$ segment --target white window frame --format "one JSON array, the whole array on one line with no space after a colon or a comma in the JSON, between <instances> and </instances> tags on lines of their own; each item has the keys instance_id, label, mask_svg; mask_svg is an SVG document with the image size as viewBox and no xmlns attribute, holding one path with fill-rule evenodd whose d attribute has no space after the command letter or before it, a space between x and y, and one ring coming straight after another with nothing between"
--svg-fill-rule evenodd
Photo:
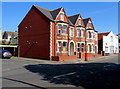
<instances>
[{"instance_id":1,"label":"white window frame","mask_svg":"<svg viewBox=\"0 0 120 89\"><path fill-rule=\"evenodd\" d=\"M92 32L88 31L88 38L91 38L91 33Z\"/></svg>"},{"instance_id":2,"label":"white window frame","mask_svg":"<svg viewBox=\"0 0 120 89\"><path fill-rule=\"evenodd\" d=\"M84 37L85 36L85 32L82 28L81 30L81 37Z\"/></svg>"},{"instance_id":3,"label":"white window frame","mask_svg":"<svg viewBox=\"0 0 120 89\"><path fill-rule=\"evenodd\" d=\"M73 37L74 35L74 29L72 28L70 28L70 37Z\"/></svg>"},{"instance_id":4,"label":"white window frame","mask_svg":"<svg viewBox=\"0 0 120 89\"><path fill-rule=\"evenodd\" d=\"M81 19L78 19L78 25L83 25L81 23Z\"/></svg>"},{"instance_id":5,"label":"white window frame","mask_svg":"<svg viewBox=\"0 0 120 89\"><path fill-rule=\"evenodd\" d=\"M113 42L113 36L110 36L111 42Z\"/></svg>"},{"instance_id":6,"label":"white window frame","mask_svg":"<svg viewBox=\"0 0 120 89\"><path fill-rule=\"evenodd\" d=\"M90 47L91 48L90 46L92 45L88 44L88 51L90 54L90 49L91 51Z\"/></svg>"},{"instance_id":7,"label":"white window frame","mask_svg":"<svg viewBox=\"0 0 120 89\"><path fill-rule=\"evenodd\" d=\"M77 37L80 37L80 29L76 29L78 30L76 31Z\"/></svg>"},{"instance_id":8,"label":"white window frame","mask_svg":"<svg viewBox=\"0 0 120 89\"><path fill-rule=\"evenodd\" d=\"M62 52L62 42L61 41L58 41L58 52L60 52L61 53ZM59 49L59 48L61 48ZM61 49L61 50L60 49Z\"/></svg>"},{"instance_id":9,"label":"white window frame","mask_svg":"<svg viewBox=\"0 0 120 89\"><path fill-rule=\"evenodd\" d=\"M60 24L58 24L58 34L61 34L62 32L62 25ZM59 26L61 26L61 29L59 29Z\"/></svg>"},{"instance_id":10,"label":"white window frame","mask_svg":"<svg viewBox=\"0 0 120 89\"><path fill-rule=\"evenodd\" d=\"M78 52L80 52L80 44L81 43L77 43L77 53ZM79 47L78 45L79 44ZM78 50L79 48L79 51Z\"/></svg>"},{"instance_id":11,"label":"white window frame","mask_svg":"<svg viewBox=\"0 0 120 89\"><path fill-rule=\"evenodd\" d=\"M85 45L83 42L82 44L81 42L81 52L85 52ZM83 44L84 44L84 46L82 45Z\"/></svg>"},{"instance_id":12,"label":"white window frame","mask_svg":"<svg viewBox=\"0 0 120 89\"><path fill-rule=\"evenodd\" d=\"M64 21L64 14L62 12L60 15L62 21Z\"/></svg>"},{"instance_id":13,"label":"white window frame","mask_svg":"<svg viewBox=\"0 0 120 89\"><path fill-rule=\"evenodd\" d=\"M67 25L63 25L63 34L67 34ZM66 29L64 29L64 26L66 26Z\"/></svg>"}]
</instances>

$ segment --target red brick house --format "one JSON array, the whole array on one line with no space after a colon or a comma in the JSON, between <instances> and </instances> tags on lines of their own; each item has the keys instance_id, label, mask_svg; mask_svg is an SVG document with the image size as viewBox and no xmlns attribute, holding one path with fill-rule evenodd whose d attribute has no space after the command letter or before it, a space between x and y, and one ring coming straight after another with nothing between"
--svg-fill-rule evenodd
<instances>
[{"instance_id":1,"label":"red brick house","mask_svg":"<svg viewBox=\"0 0 120 89\"><path fill-rule=\"evenodd\" d=\"M71 16L67 16L64 10L64 8L60 8L51 11L37 6L33 5L31 9L19 25L18 28L18 38L19 52L19 56L23 57L40 58L53 60L57 61L75 59L79 58L83 58L85 57L85 53L88 53L88 56L91 57L95 56L97 54L98 50L98 36L97 38L98 33L97 32L94 28L91 18L82 19L81 15L79 14Z\"/></svg>"}]
</instances>

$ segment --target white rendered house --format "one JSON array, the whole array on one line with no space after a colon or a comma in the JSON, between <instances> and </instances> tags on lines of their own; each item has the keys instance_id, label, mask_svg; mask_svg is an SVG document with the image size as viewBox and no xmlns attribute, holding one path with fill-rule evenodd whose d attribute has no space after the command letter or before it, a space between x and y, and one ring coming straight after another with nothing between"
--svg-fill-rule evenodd
<instances>
[{"instance_id":1,"label":"white rendered house","mask_svg":"<svg viewBox=\"0 0 120 89\"><path fill-rule=\"evenodd\" d=\"M113 34L112 30L111 32L105 33L99 33L98 36L98 44L99 42L98 46L98 50L101 51L102 51L106 54L110 54L119 53L119 47L118 36L114 34Z\"/></svg>"}]
</instances>

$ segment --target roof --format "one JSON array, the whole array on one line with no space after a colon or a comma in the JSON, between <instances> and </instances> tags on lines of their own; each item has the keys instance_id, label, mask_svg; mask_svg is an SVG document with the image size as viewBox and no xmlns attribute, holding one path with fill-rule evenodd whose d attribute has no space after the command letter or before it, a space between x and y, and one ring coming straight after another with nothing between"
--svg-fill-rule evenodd
<instances>
[{"instance_id":1,"label":"roof","mask_svg":"<svg viewBox=\"0 0 120 89\"><path fill-rule=\"evenodd\" d=\"M11 35L13 34L16 35L17 33L17 32L5 31L4 33Z\"/></svg>"},{"instance_id":2,"label":"roof","mask_svg":"<svg viewBox=\"0 0 120 89\"><path fill-rule=\"evenodd\" d=\"M55 20L55 19L62 8L63 7L59 8L50 12L54 20Z\"/></svg>"},{"instance_id":3,"label":"roof","mask_svg":"<svg viewBox=\"0 0 120 89\"><path fill-rule=\"evenodd\" d=\"M80 14L75 14L77 15L69 16L68 15L68 19L73 23L71 24L75 25L76 21L78 18Z\"/></svg>"},{"instance_id":4,"label":"roof","mask_svg":"<svg viewBox=\"0 0 120 89\"><path fill-rule=\"evenodd\" d=\"M38 7L40 6L32 5L35 7L47 17L48 19L53 20L53 18L50 12L51 11L44 8Z\"/></svg>"},{"instance_id":5,"label":"roof","mask_svg":"<svg viewBox=\"0 0 120 89\"><path fill-rule=\"evenodd\" d=\"M91 18L85 18L87 19L83 19L83 21L86 28L88 22L90 19Z\"/></svg>"},{"instance_id":6,"label":"roof","mask_svg":"<svg viewBox=\"0 0 120 89\"><path fill-rule=\"evenodd\" d=\"M103 36L107 36L110 32L106 32L108 33L98 33L98 40L101 40Z\"/></svg>"}]
</instances>

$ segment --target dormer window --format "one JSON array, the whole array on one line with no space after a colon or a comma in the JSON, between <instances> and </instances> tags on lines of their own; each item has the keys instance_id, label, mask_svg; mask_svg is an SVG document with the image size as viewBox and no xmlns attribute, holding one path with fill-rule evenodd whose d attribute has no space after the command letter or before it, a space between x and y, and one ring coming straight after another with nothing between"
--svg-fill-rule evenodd
<instances>
[{"instance_id":1,"label":"dormer window","mask_svg":"<svg viewBox=\"0 0 120 89\"><path fill-rule=\"evenodd\" d=\"M111 36L111 42L113 42L113 36Z\"/></svg>"},{"instance_id":2,"label":"dormer window","mask_svg":"<svg viewBox=\"0 0 120 89\"><path fill-rule=\"evenodd\" d=\"M81 20L79 18L78 23L78 25L81 25Z\"/></svg>"},{"instance_id":3,"label":"dormer window","mask_svg":"<svg viewBox=\"0 0 120 89\"><path fill-rule=\"evenodd\" d=\"M61 20L64 21L64 15L65 14L61 13Z\"/></svg>"}]
</instances>

